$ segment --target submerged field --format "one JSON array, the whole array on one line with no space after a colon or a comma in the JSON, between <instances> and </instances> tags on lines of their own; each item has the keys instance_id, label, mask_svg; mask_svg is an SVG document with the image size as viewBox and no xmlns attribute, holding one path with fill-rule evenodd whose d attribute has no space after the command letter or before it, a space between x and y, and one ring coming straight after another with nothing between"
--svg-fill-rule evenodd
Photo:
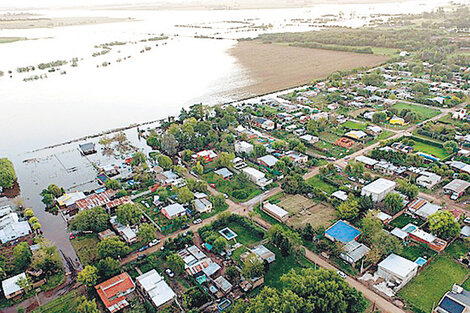
<instances>
[{"instance_id":1,"label":"submerged field","mask_svg":"<svg viewBox=\"0 0 470 313\"><path fill-rule=\"evenodd\" d=\"M266 44L242 41L232 48L231 53L251 74L254 78L253 83L246 88L253 94L261 94L296 86L311 82L316 79L324 78L334 71L379 65L389 58L383 55L363 54L347 52L305 48L273 44Z\"/></svg>"}]
</instances>

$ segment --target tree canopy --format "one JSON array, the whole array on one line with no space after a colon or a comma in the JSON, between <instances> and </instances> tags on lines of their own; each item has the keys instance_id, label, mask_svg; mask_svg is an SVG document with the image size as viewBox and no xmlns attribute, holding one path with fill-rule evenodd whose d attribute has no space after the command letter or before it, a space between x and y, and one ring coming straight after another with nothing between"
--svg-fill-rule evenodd
<instances>
[{"instance_id":1,"label":"tree canopy","mask_svg":"<svg viewBox=\"0 0 470 313\"><path fill-rule=\"evenodd\" d=\"M10 188L13 187L14 183L16 180L16 175L12 162L6 158L0 158L0 187L6 188Z\"/></svg>"}]
</instances>

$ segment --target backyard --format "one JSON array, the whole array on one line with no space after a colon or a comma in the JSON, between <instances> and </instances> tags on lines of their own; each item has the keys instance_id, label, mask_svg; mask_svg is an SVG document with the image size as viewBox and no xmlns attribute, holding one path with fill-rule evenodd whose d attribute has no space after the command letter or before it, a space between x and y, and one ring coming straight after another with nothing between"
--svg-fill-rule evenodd
<instances>
[{"instance_id":1,"label":"backyard","mask_svg":"<svg viewBox=\"0 0 470 313\"><path fill-rule=\"evenodd\" d=\"M240 202L246 201L260 194L261 194L261 190L253 183L244 177L240 175L235 175L231 180L225 180L221 178L213 172L209 172L211 173L204 174L203 177L209 184L215 184L216 190L229 196L234 200Z\"/></svg>"},{"instance_id":2,"label":"backyard","mask_svg":"<svg viewBox=\"0 0 470 313\"><path fill-rule=\"evenodd\" d=\"M75 305L75 301L82 293L78 290L74 290L48 303L41 306L41 307L34 310L33 313L55 313L74 312L76 308Z\"/></svg>"},{"instance_id":3,"label":"backyard","mask_svg":"<svg viewBox=\"0 0 470 313\"><path fill-rule=\"evenodd\" d=\"M432 263L419 274L401 290L399 291L398 295L405 300L408 305L424 312L430 312L434 305L436 305L443 295L453 287L453 283L462 284L468 273L468 270L454 260L455 258L464 253L468 253L469 247L462 241L456 241L448 247L445 253L436 257Z\"/></svg>"},{"instance_id":4,"label":"backyard","mask_svg":"<svg viewBox=\"0 0 470 313\"><path fill-rule=\"evenodd\" d=\"M433 145L432 145L425 143L416 141L413 145L415 153L416 152L423 152L429 154L430 154L439 158L443 159L450 155L447 152L444 148Z\"/></svg>"},{"instance_id":5,"label":"backyard","mask_svg":"<svg viewBox=\"0 0 470 313\"><path fill-rule=\"evenodd\" d=\"M418 116L417 122L420 122L431 118L440 114L440 110L428 107L417 105L410 104L402 102L399 102L392 106L394 107L391 108L397 109L399 113L400 112L405 109L409 110L419 115Z\"/></svg>"},{"instance_id":6,"label":"backyard","mask_svg":"<svg viewBox=\"0 0 470 313\"><path fill-rule=\"evenodd\" d=\"M83 265L91 265L98 259L97 245L99 241L97 234L87 234L83 235L79 235L74 239L70 241L75 250L80 260Z\"/></svg>"}]
</instances>

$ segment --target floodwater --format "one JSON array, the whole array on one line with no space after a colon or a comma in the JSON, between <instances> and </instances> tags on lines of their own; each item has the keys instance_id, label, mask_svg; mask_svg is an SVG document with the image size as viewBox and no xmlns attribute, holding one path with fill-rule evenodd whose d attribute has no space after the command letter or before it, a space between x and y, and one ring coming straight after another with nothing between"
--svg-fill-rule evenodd
<instances>
[{"instance_id":1,"label":"floodwater","mask_svg":"<svg viewBox=\"0 0 470 313\"><path fill-rule=\"evenodd\" d=\"M417 13L430 10L448 2L439 0L425 0L386 4L320 5L311 8L267 10L168 11L76 10L40 10L27 12L43 14L48 17L101 16L133 19L128 22L48 28L8 30L0 30L0 37L24 37L36 39L0 45L0 68L5 74L0 80L0 156L7 156L14 162L25 205L33 208L42 225L45 236L54 242L67 255L76 258L68 239L65 222L59 217L45 212L38 193L51 182L69 189L91 189L96 186L94 181L96 174L91 162L111 162L108 158L99 155L89 158L81 157L75 143L35 152L31 151L107 130L132 124L161 119L179 113L182 108L200 102L210 105L237 100L251 95L242 89L254 79L228 52L235 44L237 38L254 37L263 32L307 31L320 26L306 21L327 15L342 16L328 23L354 27L362 26L375 14ZM70 62L54 73L38 70L26 73L16 73L17 68L58 60L70 60L78 57L78 67L72 67ZM125 45L113 46L109 53L95 57L91 55L102 50L94 46L115 41L129 42ZM147 149L144 142L138 140L136 128L125 131L132 143L141 149ZM140 42L163 33L168 36L168 40ZM48 78L24 82L25 77L46 74ZM257 26L272 24L272 28L264 30L249 28L247 23ZM194 38L194 36L220 37L220 39ZM111 63L103 68L103 62Z\"/></svg>"}]
</instances>

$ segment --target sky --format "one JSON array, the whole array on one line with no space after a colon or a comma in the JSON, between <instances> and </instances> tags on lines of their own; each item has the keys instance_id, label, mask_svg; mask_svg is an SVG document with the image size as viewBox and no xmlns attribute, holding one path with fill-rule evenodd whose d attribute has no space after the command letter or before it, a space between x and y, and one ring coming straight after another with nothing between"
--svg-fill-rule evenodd
<instances>
[{"instance_id":1,"label":"sky","mask_svg":"<svg viewBox=\"0 0 470 313\"><path fill-rule=\"evenodd\" d=\"M86 6L91 5L130 4L153 3L182 3L195 2L198 0L139 0L81 0L0 0L0 8L5 9L12 8L40 8L63 7L67 7Z\"/></svg>"}]
</instances>

